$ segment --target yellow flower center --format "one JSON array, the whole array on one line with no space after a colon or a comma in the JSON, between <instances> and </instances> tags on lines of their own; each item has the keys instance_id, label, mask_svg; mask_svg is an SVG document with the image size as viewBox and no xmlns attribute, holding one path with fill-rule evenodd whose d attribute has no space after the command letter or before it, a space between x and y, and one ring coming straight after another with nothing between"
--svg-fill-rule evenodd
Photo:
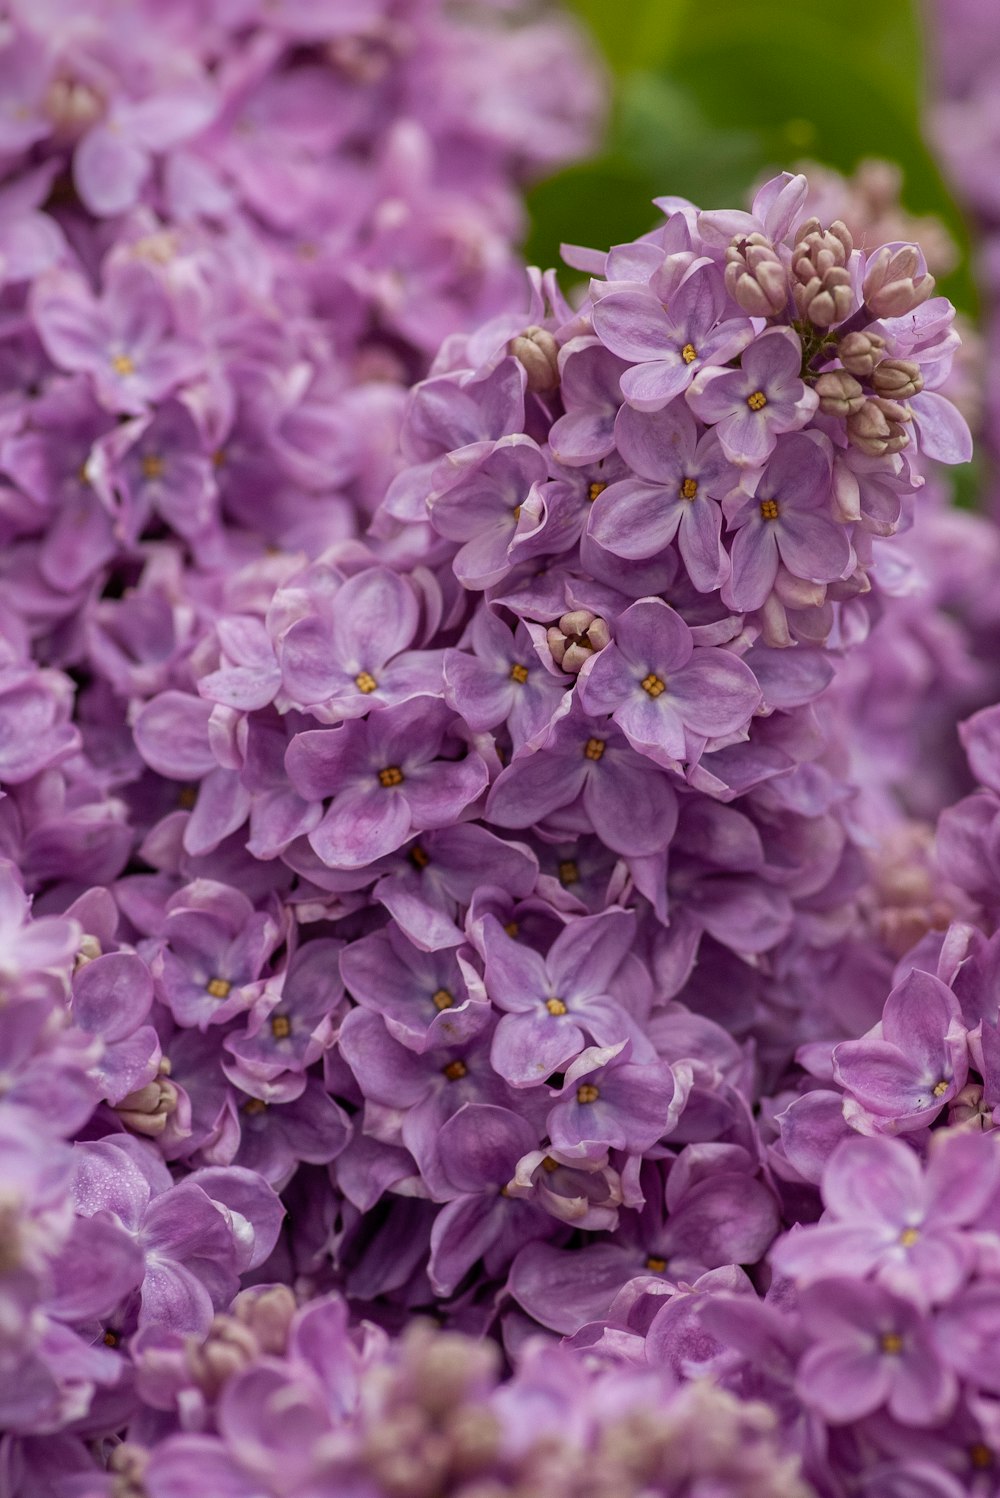
<instances>
[{"instance_id":1,"label":"yellow flower center","mask_svg":"<svg viewBox=\"0 0 1000 1498\"><path fill-rule=\"evenodd\" d=\"M141 460L141 468L143 476L148 480L154 480L162 478L165 471L165 462L161 456L154 454L145 454Z\"/></svg>"},{"instance_id":2,"label":"yellow flower center","mask_svg":"<svg viewBox=\"0 0 1000 1498\"><path fill-rule=\"evenodd\" d=\"M688 343L683 346L681 353L681 357L686 364L691 364L697 357L697 351L693 344Z\"/></svg>"},{"instance_id":3,"label":"yellow flower center","mask_svg":"<svg viewBox=\"0 0 1000 1498\"><path fill-rule=\"evenodd\" d=\"M977 1470L986 1470L994 1465L994 1454L991 1448L983 1443L975 1443L969 1449L969 1460L973 1468Z\"/></svg>"},{"instance_id":4,"label":"yellow flower center","mask_svg":"<svg viewBox=\"0 0 1000 1498\"><path fill-rule=\"evenodd\" d=\"M377 681L371 674L366 671L361 671L355 678L356 685L362 693L367 694L375 691L377 687Z\"/></svg>"},{"instance_id":5,"label":"yellow flower center","mask_svg":"<svg viewBox=\"0 0 1000 1498\"><path fill-rule=\"evenodd\" d=\"M115 1348L119 1346L121 1341L120 1334L111 1329L105 1331L102 1339L105 1345L110 1348Z\"/></svg>"},{"instance_id":6,"label":"yellow flower center","mask_svg":"<svg viewBox=\"0 0 1000 1498\"><path fill-rule=\"evenodd\" d=\"M198 794L197 788L193 786L187 785L181 788L177 797L177 803L180 808L184 810L191 810L196 803Z\"/></svg>"},{"instance_id":7,"label":"yellow flower center","mask_svg":"<svg viewBox=\"0 0 1000 1498\"><path fill-rule=\"evenodd\" d=\"M595 481L590 484L588 488L587 495L588 502L593 503L596 499L608 486L603 482Z\"/></svg>"},{"instance_id":8,"label":"yellow flower center","mask_svg":"<svg viewBox=\"0 0 1000 1498\"><path fill-rule=\"evenodd\" d=\"M218 448L213 452L211 460L213 465L217 470L221 468L226 461L226 455L224 449Z\"/></svg>"},{"instance_id":9,"label":"yellow flower center","mask_svg":"<svg viewBox=\"0 0 1000 1498\"><path fill-rule=\"evenodd\" d=\"M758 412L766 406L767 402L767 397L762 391L758 390L750 394L746 401L751 411Z\"/></svg>"},{"instance_id":10,"label":"yellow flower center","mask_svg":"<svg viewBox=\"0 0 1000 1498\"><path fill-rule=\"evenodd\" d=\"M523 684L527 681L529 672L527 667L519 663L514 663L511 668L510 677L513 681L519 684Z\"/></svg>"},{"instance_id":11,"label":"yellow flower center","mask_svg":"<svg viewBox=\"0 0 1000 1498\"><path fill-rule=\"evenodd\" d=\"M949 1084L946 1079L942 1079L933 1087L933 1095L936 1097L941 1097L948 1089Z\"/></svg>"},{"instance_id":12,"label":"yellow flower center","mask_svg":"<svg viewBox=\"0 0 1000 1498\"><path fill-rule=\"evenodd\" d=\"M777 502L773 499L766 499L761 501L759 506L761 517L765 520L770 521L778 518L779 511Z\"/></svg>"},{"instance_id":13,"label":"yellow flower center","mask_svg":"<svg viewBox=\"0 0 1000 1498\"><path fill-rule=\"evenodd\" d=\"M577 1089L576 1097L578 1102L585 1105L595 1103L599 1097L599 1089L593 1084L587 1083L580 1085Z\"/></svg>"},{"instance_id":14,"label":"yellow flower center","mask_svg":"<svg viewBox=\"0 0 1000 1498\"><path fill-rule=\"evenodd\" d=\"M549 1013L554 1016L561 1016L567 1014L567 1007L565 1003L557 997L551 997L546 1000L545 1006Z\"/></svg>"},{"instance_id":15,"label":"yellow flower center","mask_svg":"<svg viewBox=\"0 0 1000 1498\"><path fill-rule=\"evenodd\" d=\"M655 674L650 673L642 680L641 685L642 689L652 698L656 698L664 692L666 685L664 681Z\"/></svg>"},{"instance_id":16,"label":"yellow flower center","mask_svg":"<svg viewBox=\"0 0 1000 1498\"><path fill-rule=\"evenodd\" d=\"M546 1154L541 1163L543 1169L548 1173L554 1173L559 1167L559 1162L554 1159L550 1156Z\"/></svg>"},{"instance_id":17,"label":"yellow flower center","mask_svg":"<svg viewBox=\"0 0 1000 1498\"><path fill-rule=\"evenodd\" d=\"M409 851L407 856L410 862L418 869L426 868L430 862L429 856L423 848L417 844Z\"/></svg>"},{"instance_id":18,"label":"yellow flower center","mask_svg":"<svg viewBox=\"0 0 1000 1498\"><path fill-rule=\"evenodd\" d=\"M442 1072L448 1081L456 1081L464 1078L467 1074L467 1068L464 1062L457 1058L442 1068Z\"/></svg>"},{"instance_id":19,"label":"yellow flower center","mask_svg":"<svg viewBox=\"0 0 1000 1498\"><path fill-rule=\"evenodd\" d=\"M114 372L120 376L127 376L132 375L135 371L135 366L133 361L127 354L118 354L111 357L111 365Z\"/></svg>"},{"instance_id":20,"label":"yellow flower center","mask_svg":"<svg viewBox=\"0 0 1000 1498\"><path fill-rule=\"evenodd\" d=\"M585 746L584 754L587 759L596 762L602 758L605 749L606 741L595 738L589 738Z\"/></svg>"},{"instance_id":21,"label":"yellow flower center","mask_svg":"<svg viewBox=\"0 0 1000 1498\"><path fill-rule=\"evenodd\" d=\"M250 1098L246 1103L242 1105L241 1111L245 1114L251 1116L256 1116L262 1114L267 1108L267 1104L262 1100L255 1098Z\"/></svg>"},{"instance_id":22,"label":"yellow flower center","mask_svg":"<svg viewBox=\"0 0 1000 1498\"><path fill-rule=\"evenodd\" d=\"M560 860L558 867L558 877L561 883L565 886L579 881L579 875L578 866L575 860L569 859Z\"/></svg>"},{"instance_id":23,"label":"yellow flower center","mask_svg":"<svg viewBox=\"0 0 1000 1498\"><path fill-rule=\"evenodd\" d=\"M898 1355L903 1351L904 1343L902 1336L895 1332L886 1332L881 1335L880 1340L880 1347L883 1352L889 1355Z\"/></svg>"},{"instance_id":24,"label":"yellow flower center","mask_svg":"<svg viewBox=\"0 0 1000 1498\"><path fill-rule=\"evenodd\" d=\"M512 513L516 523L519 519L520 515L522 506L519 504L514 507Z\"/></svg>"},{"instance_id":25,"label":"yellow flower center","mask_svg":"<svg viewBox=\"0 0 1000 1498\"><path fill-rule=\"evenodd\" d=\"M432 994L432 1001L438 1010L444 1010L452 1007L454 1002L453 996L446 988L440 988Z\"/></svg>"},{"instance_id":26,"label":"yellow flower center","mask_svg":"<svg viewBox=\"0 0 1000 1498\"><path fill-rule=\"evenodd\" d=\"M378 771L378 779L383 788L390 788L397 787L404 782L404 776L402 770L397 766L388 766Z\"/></svg>"},{"instance_id":27,"label":"yellow flower center","mask_svg":"<svg viewBox=\"0 0 1000 1498\"><path fill-rule=\"evenodd\" d=\"M655 1256L648 1256L645 1262L646 1269L657 1274L665 1272L666 1268L666 1260L661 1257Z\"/></svg>"},{"instance_id":28,"label":"yellow flower center","mask_svg":"<svg viewBox=\"0 0 1000 1498\"><path fill-rule=\"evenodd\" d=\"M682 481L680 488L680 498L687 500L692 500L696 497L698 490L698 483L696 479L689 477L685 477Z\"/></svg>"},{"instance_id":29,"label":"yellow flower center","mask_svg":"<svg viewBox=\"0 0 1000 1498\"><path fill-rule=\"evenodd\" d=\"M206 991L211 997L219 999L225 999L231 991L231 983L227 980L217 977L211 979L206 985Z\"/></svg>"},{"instance_id":30,"label":"yellow flower center","mask_svg":"<svg viewBox=\"0 0 1000 1498\"><path fill-rule=\"evenodd\" d=\"M285 1039L289 1037L291 1033L291 1023L289 1017L283 1014L276 1014L271 1017L270 1022L272 1033L275 1039Z\"/></svg>"},{"instance_id":31,"label":"yellow flower center","mask_svg":"<svg viewBox=\"0 0 1000 1498\"><path fill-rule=\"evenodd\" d=\"M899 1239L900 1245L907 1248L913 1246L919 1239L919 1231L913 1227L908 1227L901 1232Z\"/></svg>"}]
</instances>

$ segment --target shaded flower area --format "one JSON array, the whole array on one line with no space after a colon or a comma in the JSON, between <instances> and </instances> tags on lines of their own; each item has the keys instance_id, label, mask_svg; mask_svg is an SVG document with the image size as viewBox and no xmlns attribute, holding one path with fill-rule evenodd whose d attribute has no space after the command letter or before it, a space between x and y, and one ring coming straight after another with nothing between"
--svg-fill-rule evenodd
<instances>
[{"instance_id":1,"label":"shaded flower area","mask_svg":"<svg viewBox=\"0 0 1000 1498\"><path fill-rule=\"evenodd\" d=\"M663 197L650 233L609 250L566 247L583 289L519 266L520 185L593 140L603 89L582 41L559 16L511 3L350 0L70 6L15 6L0 39L0 297L0 1493L5 1498L536 1498L942 1498L995 1492L1000 1296L1000 1037L997 1010L997 536L983 523L947 512L939 467L970 455L954 313L915 244L840 220L849 185L783 172L733 212ZM933 752L961 716L964 752Z\"/></svg>"}]
</instances>

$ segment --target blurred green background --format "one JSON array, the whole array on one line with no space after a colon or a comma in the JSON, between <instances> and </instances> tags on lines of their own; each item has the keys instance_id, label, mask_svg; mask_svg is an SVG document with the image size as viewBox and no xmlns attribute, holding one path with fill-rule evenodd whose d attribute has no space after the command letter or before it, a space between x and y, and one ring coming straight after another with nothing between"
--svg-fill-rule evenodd
<instances>
[{"instance_id":1,"label":"blurred green background","mask_svg":"<svg viewBox=\"0 0 1000 1498\"><path fill-rule=\"evenodd\" d=\"M923 137L924 47L917 0L838 0L833 6L807 0L637 0L565 0L591 31L613 75L615 96L606 144L601 155L538 186L528 202L533 226L527 249L533 264L558 265L560 240L607 248L649 228L657 218L648 200L664 193L688 197L702 207L741 206L755 180L808 158L849 173L863 157L883 157L898 163L904 172L903 203L913 213L938 215L960 248L960 265L939 284L962 311L975 315L976 294L969 268L967 228Z\"/></svg>"}]
</instances>

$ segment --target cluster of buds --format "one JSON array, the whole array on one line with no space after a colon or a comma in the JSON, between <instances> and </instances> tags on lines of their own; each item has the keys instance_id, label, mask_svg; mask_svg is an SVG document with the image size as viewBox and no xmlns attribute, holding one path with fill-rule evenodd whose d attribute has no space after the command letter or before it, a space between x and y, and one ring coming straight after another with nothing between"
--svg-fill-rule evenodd
<instances>
[{"instance_id":1,"label":"cluster of buds","mask_svg":"<svg viewBox=\"0 0 1000 1498\"><path fill-rule=\"evenodd\" d=\"M923 378L917 360L893 356L886 333L871 326L879 320L897 318L916 310L931 297L936 284L915 244L885 245L863 260L845 223L838 218L826 228L813 216L798 228L791 251L759 232L734 236L726 251L725 281L728 294L750 315L785 321L791 302L804 351L802 378L814 386L823 413L845 420L849 443L869 457L893 456L908 445L913 412L906 403L923 390Z\"/></svg>"},{"instance_id":2,"label":"cluster of buds","mask_svg":"<svg viewBox=\"0 0 1000 1498\"><path fill-rule=\"evenodd\" d=\"M825 231L817 218L812 218L800 227L792 256L792 293L798 315L818 328L826 329L846 319L852 309L852 290L849 263L854 248L852 236L842 221L836 220Z\"/></svg>"}]
</instances>

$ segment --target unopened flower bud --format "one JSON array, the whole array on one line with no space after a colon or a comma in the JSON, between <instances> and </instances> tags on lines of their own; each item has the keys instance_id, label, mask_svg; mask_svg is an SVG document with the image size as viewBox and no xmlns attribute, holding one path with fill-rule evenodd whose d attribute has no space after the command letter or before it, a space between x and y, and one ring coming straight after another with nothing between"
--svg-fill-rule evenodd
<instances>
[{"instance_id":1,"label":"unopened flower bud","mask_svg":"<svg viewBox=\"0 0 1000 1498\"><path fill-rule=\"evenodd\" d=\"M901 425L912 421L912 410L902 402L882 396L876 396L872 402L878 408L889 422Z\"/></svg>"},{"instance_id":2,"label":"unopened flower bud","mask_svg":"<svg viewBox=\"0 0 1000 1498\"><path fill-rule=\"evenodd\" d=\"M957 1093L950 1103L947 1121L950 1128L959 1128L965 1131L993 1130L992 1111L984 1101L982 1084L970 1082Z\"/></svg>"},{"instance_id":3,"label":"unopened flower bud","mask_svg":"<svg viewBox=\"0 0 1000 1498\"><path fill-rule=\"evenodd\" d=\"M924 382L919 364L912 360L890 358L882 360L875 368L871 378L871 382L878 395L898 401L904 401L922 391Z\"/></svg>"},{"instance_id":4,"label":"unopened flower bud","mask_svg":"<svg viewBox=\"0 0 1000 1498\"><path fill-rule=\"evenodd\" d=\"M915 245L905 245L895 250L883 245L869 260L863 285L864 300L874 315L880 317L896 317L913 310L929 298L935 289L935 278L928 273L920 273L921 254Z\"/></svg>"},{"instance_id":5,"label":"unopened flower bud","mask_svg":"<svg viewBox=\"0 0 1000 1498\"><path fill-rule=\"evenodd\" d=\"M792 646L793 642L784 606L773 589L759 611L758 615L761 627L761 639L764 644L772 648L782 649Z\"/></svg>"},{"instance_id":6,"label":"unopened flower bud","mask_svg":"<svg viewBox=\"0 0 1000 1498\"><path fill-rule=\"evenodd\" d=\"M825 231L817 218L813 217L799 228L793 253L793 264L804 258L809 260L813 268L813 273L821 275L834 266L843 267L847 265L854 248L852 235L844 222L836 219Z\"/></svg>"},{"instance_id":7,"label":"unopened flower bud","mask_svg":"<svg viewBox=\"0 0 1000 1498\"><path fill-rule=\"evenodd\" d=\"M111 1490L112 1498L145 1498L146 1492L144 1479L149 1460L149 1450L134 1442L122 1442L110 1451L107 1463L108 1472L112 1475Z\"/></svg>"},{"instance_id":8,"label":"unopened flower bud","mask_svg":"<svg viewBox=\"0 0 1000 1498\"><path fill-rule=\"evenodd\" d=\"M785 308L788 291L786 271L771 241L762 234L755 232L748 236L734 238L726 251L725 282L727 291L742 309L752 316L767 317L781 312Z\"/></svg>"},{"instance_id":9,"label":"unopened flower bud","mask_svg":"<svg viewBox=\"0 0 1000 1498\"><path fill-rule=\"evenodd\" d=\"M252 1332L232 1316L220 1314L214 1317L205 1341L199 1345L192 1337L187 1347L187 1360L192 1377L209 1400L214 1400L229 1379L253 1363L260 1353L260 1348Z\"/></svg>"},{"instance_id":10,"label":"unopened flower bud","mask_svg":"<svg viewBox=\"0 0 1000 1498\"><path fill-rule=\"evenodd\" d=\"M558 346L552 334L539 326L532 325L509 341L508 350L526 369L528 390L537 393L543 393L554 390L559 384L560 378L558 366Z\"/></svg>"},{"instance_id":11,"label":"unopened flower bud","mask_svg":"<svg viewBox=\"0 0 1000 1498\"><path fill-rule=\"evenodd\" d=\"M604 648L610 641L610 631L605 620L581 608L564 614L556 625L547 630L547 640L553 660L567 673L577 674L592 654Z\"/></svg>"},{"instance_id":12,"label":"unopened flower bud","mask_svg":"<svg viewBox=\"0 0 1000 1498\"><path fill-rule=\"evenodd\" d=\"M843 602L855 597L862 596L872 591L872 586L870 578L865 568L859 565L847 578L839 579L827 585L827 601L832 602Z\"/></svg>"},{"instance_id":13,"label":"unopened flower bud","mask_svg":"<svg viewBox=\"0 0 1000 1498\"><path fill-rule=\"evenodd\" d=\"M783 606L787 609L797 610L819 607L824 603L826 595L826 585L798 577L791 573L783 566L779 566L774 585L774 591Z\"/></svg>"},{"instance_id":14,"label":"unopened flower bud","mask_svg":"<svg viewBox=\"0 0 1000 1498\"><path fill-rule=\"evenodd\" d=\"M49 85L44 101L45 112L52 124L54 137L61 145L77 141L87 130L99 120L104 111L104 104L99 94L86 83L75 79L57 78Z\"/></svg>"},{"instance_id":15,"label":"unopened flower bud","mask_svg":"<svg viewBox=\"0 0 1000 1498\"><path fill-rule=\"evenodd\" d=\"M158 1137L165 1130L169 1117L177 1108L178 1092L176 1086L162 1075L130 1094L115 1105L115 1110L124 1126L134 1132L151 1138Z\"/></svg>"},{"instance_id":16,"label":"unopened flower bud","mask_svg":"<svg viewBox=\"0 0 1000 1498\"><path fill-rule=\"evenodd\" d=\"M847 431L850 442L861 451L871 456L879 456L900 451L908 445L909 437L903 427L902 422L909 419L910 414L906 408L880 398L868 399L862 409L847 417ZM901 417L893 413L902 413Z\"/></svg>"},{"instance_id":17,"label":"unopened flower bud","mask_svg":"<svg viewBox=\"0 0 1000 1498\"><path fill-rule=\"evenodd\" d=\"M863 331L857 331L848 334L840 340L837 346L837 354L845 369L850 373L860 379L870 379L885 347L885 341L880 335Z\"/></svg>"},{"instance_id":18,"label":"unopened flower bud","mask_svg":"<svg viewBox=\"0 0 1000 1498\"><path fill-rule=\"evenodd\" d=\"M492 1464L500 1445L501 1428L498 1419L491 1411L481 1404L465 1404L453 1412L447 1420L445 1431L451 1446L451 1472L460 1476L473 1476Z\"/></svg>"},{"instance_id":19,"label":"unopened flower bud","mask_svg":"<svg viewBox=\"0 0 1000 1498\"><path fill-rule=\"evenodd\" d=\"M98 938L90 934L84 934L78 947L73 970L75 974L84 966L102 956L102 949Z\"/></svg>"},{"instance_id":20,"label":"unopened flower bud","mask_svg":"<svg viewBox=\"0 0 1000 1498\"><path fill-rule=\"evenodd\" d=\"M792 291L799 316L807 319L819 328L828 328L846 319L851 313L854 300L850 274L846 269L832 268L823 277L813 276L808 282L795 284Z\"/></svg>"},{"instance_id":21,"label":"unopened flower bud","mask_svg":"<svg viewBox=\"0 0 1000 1498\"><path fill-rule=\"evenodd\" d=\"M808 319L817 327L826 328L844 320L851 313L854 296L847 264L853 251L853 240L845 225L838 220L824 231L815 218L803 225L792 256L793 293L798 314Z\"/></svg>"},{"instance_id":22,"label":"unopened flower bud","mask_svg":"<svg viewBox=\"0 0 1000 1498\"><path fill-rule=\"evenodd\" d=\"M497 1375L498 1355L493 1343L476 1343L460 1335L441 1331L430 1332L422 1325L417 1332L410 1333L406 1339L406 1364L412 1380L413 1395L427 1415L436 1421L460 1405L476 1385L490 1386Z\"/></svg>"},{"instance_id":23,"label":"unopened flower bud","mask_svg":"<svg viewBox=\"0 0 1000 1498\"><path fill-rule=\"evenodd\" d=\"M816 380L815 389L820 398L820 410L831 416L846 417L862 408L866 398L860 383L845 370L835 370L823 374Z\"/></svg>"},{"instance_id":24,"label":"unopened flower bud","mask_svg":"<svg viewBox=\"0 0 1000 1498\"><path fill-rule=\"evenodd\" d=\"M252 1288L238 1294L232 1305L233 1315L252 1333L262 1352L271 1355L283 1355L286 1349L289 1329L297 1307L294 1293L288 1286L279 1284L261 1288Z\"/></svg>"}]
</instances>

